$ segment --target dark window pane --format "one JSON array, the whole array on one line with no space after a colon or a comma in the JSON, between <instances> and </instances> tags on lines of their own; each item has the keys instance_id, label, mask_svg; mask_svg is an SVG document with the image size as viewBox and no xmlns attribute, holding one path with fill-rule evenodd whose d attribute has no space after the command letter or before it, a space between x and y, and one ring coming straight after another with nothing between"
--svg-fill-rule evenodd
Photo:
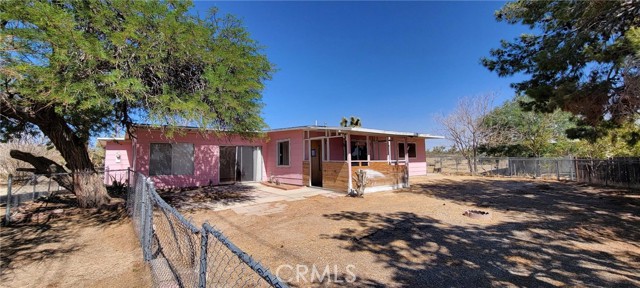
<instances>
[{"instance_id":1,"label":"dark window pane","mask_svg":"<svg viewBox=\"0 0 640 288\"><path fill-rule=\"evenodd\" d=\"M415 158L416 156L416 144L414 143L407 143L408 149L408 156L411 158ZM405 154L404 143L400 143L398 144L399 158L401 159L405 157Z\"/></svg>"},{"instance_id":2,"label":"dark window pane","mask_svg":"<svg viewBox=\"0 0 640 288\"><path fill-rule=\"evenodd\" d=\"M150 146L149 176L158 175L170 175L172 166L171 159L172 148L171 144L167 143L151 143Z\"/></svg>"},{"instance_id":3,"label":"dark window pane","mask_svg":"<svg viewBox=\"0 0 640 288\"><path fill-rule=\"evenodd\" d=\"M277 165L281 166L285 166L289 165L289 141L281 141L283 142L278 142L278 163Z\"/></svg>"},{"instance_id":4,"label":"dark window pane","mask_svg":"<svg viewBox=\"0 0 640 288\"><path fill-rule=\"evenodd\" d=\"M367 160L367 148L366 143L359 141L352 141L351 144L351 159L354 160Z\"/></svg>"},{"instance_id":5,"label":"dark window pane","mask_svg":"<svg viewBox=\"0 0 640 288\"><path fill-rule=\"evenodd\" d=\"M414 143L408 143L408 149L409 157L411 158L415 158L416 156L416 144Z\"/></svg>"}]
</instances>

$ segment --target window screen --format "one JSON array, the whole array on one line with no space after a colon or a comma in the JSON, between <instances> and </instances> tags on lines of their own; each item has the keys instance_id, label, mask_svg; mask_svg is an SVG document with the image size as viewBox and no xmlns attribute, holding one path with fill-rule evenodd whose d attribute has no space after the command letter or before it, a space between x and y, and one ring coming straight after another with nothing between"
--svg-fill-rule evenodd
<instances>
[{"instance_id":1,"label":"window screen","mask_svg":"<svg viewBox=\"0 0 640 288\"><path fill-rule=\"evenodd\" d=\"M289 141L282 141L277 143L277 149L278 161L277 165L280 166L288 166L289 164Z\"/></svg>"},{"instance_id":2,"label":"window screen","mask_svg":"<svg viewBox=\"0 0 640 288\"><path fill-rule=\"evenodd\" d=\"M167 143L152 143L150 146L150 153L149 174L150 176L157 175L171 175L171 157L172 149L171 144Z\"/></svg>"},{"instance_id":3,"label":"window screen","mask_svg":"<svg viewBox=\"0 0 640 288\"><path fill-rule=\"evenodd\" d=\"M416 156L416 144L414 143L407 143L408 148L408 156L411 158L415 158ZM404 143L399 143L399 158L404 158L405 156L405 154Z\"/></svg>"},{"instance_id":4,"label":"window screen","mask_svg":"<svg viewBox=\"0 0 640 288\"><path fill-rule=\"evenodd\" d=\"M193 144L187 143L177 143L172 145L172 158L171 169L172 175L193 175L194 169L194 149Z\"/></svg>"},{"instance_id":5,"label":"window screen","mask_svg":"<svg viewBox=\"0 0 640 288\"><path fill-rule=\"evenodd\" d=\"M193 175L194 171L194 148L192 143L152 143L150 146L150 154L149 173L151 176L158 175Z\"/></svg>"}]
</instances>

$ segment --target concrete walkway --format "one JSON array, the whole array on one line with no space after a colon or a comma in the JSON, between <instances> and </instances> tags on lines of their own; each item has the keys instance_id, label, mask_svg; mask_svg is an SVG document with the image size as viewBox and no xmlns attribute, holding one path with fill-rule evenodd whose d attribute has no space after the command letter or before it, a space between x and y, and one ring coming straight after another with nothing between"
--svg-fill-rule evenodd
<instances>
[{"instance_id":1,"label":"concrete walkway","mask_svg":"<svg viewBox=\"0 0 640 288\"><path fill-rule=\"evenodd\" d=\"M214 211L218 211L231 209L240 214L257 215L266 215L282 211L287 205L283 203L277 203L283 201L296 201L319 195L330 198L343 197L347 194L334 192L327 190L309 187L303 187L292 190L284 190L266 186L259 183L247 183L243 185L254 188L246 194L254 199L238 203L229 203L227 204L213 203L208 206Z\"/></svg>"}]
</instances>

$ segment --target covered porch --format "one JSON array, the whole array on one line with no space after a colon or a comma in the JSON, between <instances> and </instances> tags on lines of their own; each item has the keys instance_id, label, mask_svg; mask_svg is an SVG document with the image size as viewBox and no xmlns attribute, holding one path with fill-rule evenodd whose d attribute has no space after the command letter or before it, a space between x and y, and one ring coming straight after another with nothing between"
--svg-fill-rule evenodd
<instances>
[{"instance_id":1,"label":"covered porch","mask_svg":"<svg viewBox=\"0 0 640 288\"><path fill-rule=\"evenodd\" d=\"M442 137L425 134L369 129L357 127L335 127L311 126L304 130L303 169L303 182L305 186L321 187L335 191L346 192L354 190L357 186L356 179L356 173L361 170L365 171L368 182L365 192L371 192L398 189L408 187L409 183L409 177L413 175L426 175L425 139L441 139Z\"/></svg>"}]
</instances>

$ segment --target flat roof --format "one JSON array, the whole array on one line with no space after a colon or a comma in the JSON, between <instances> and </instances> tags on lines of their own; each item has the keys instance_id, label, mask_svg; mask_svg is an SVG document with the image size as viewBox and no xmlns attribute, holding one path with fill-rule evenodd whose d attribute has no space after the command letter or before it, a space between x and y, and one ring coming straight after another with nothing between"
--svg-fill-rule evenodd
<instances>
[{"instance_id":1,"label":"flat roof","mask_svg":"<svg viewBox=\"0 0 640 288\"><path fill-rule=\"evenodd\" d=\"M383 136L396 136L415 137L429 139L444 139L443 136L434 135L423 133L398 131L375 129L359 127L350 127L328 126L307 125L305 126L294 126L290 127L269 129L262 131L263 133L285 131L301 130L314 131L330 131L338 133L367 134L371 134ZM115 141L125 141L128 137L97 137L98 142ZM162 128L159 126L155 126L148 124L135 124L131 127L142 127L151 129L156 128ZM178 126L179 129L187 129L198 130L201 128L190 126ZM221 130L209 129L205 130L217 131Z\"/></svg>"},{"instance_id":2,"label":"flat roof","mask_svg":"<svg viewBox=\"0 0 640 288\"><path fill-rule=\"evenodd\" d=\"M273 129L265 131L268 132L286 131L297 130L322 131L333 131L338 133L349 132L359 134L373 134L387 136L397 136L416 137L428 139L444 139L443 136L434 135L422 133L396 131L376 129L357 127L348 127L326 126L320 126L311 125L307 126L301 126L285 128Z\"/></svg>"}]
</instances>

